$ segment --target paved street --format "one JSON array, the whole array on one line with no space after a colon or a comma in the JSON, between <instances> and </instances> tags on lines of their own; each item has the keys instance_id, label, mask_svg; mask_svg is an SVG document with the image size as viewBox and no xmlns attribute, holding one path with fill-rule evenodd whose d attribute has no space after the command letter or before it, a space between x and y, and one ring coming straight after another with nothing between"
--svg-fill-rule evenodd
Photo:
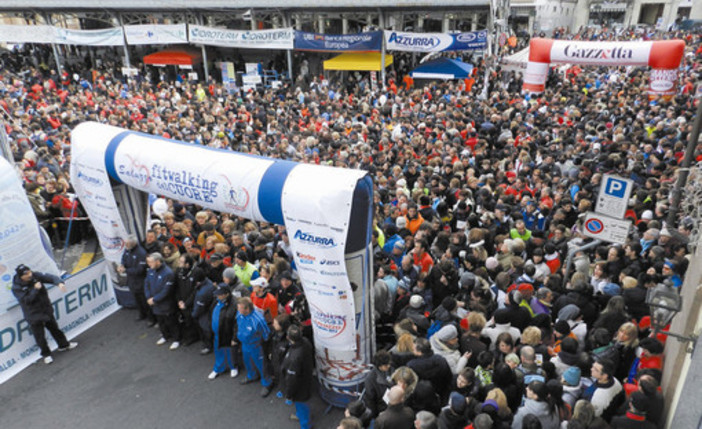
<instances>
[{"instance_id":1,"label":"paved street","mask_svg":"<svg viewBox=\"0 0 702 429\"><path fill-rule=\"evenodd\" d=\"M134 320L135 312L123 309L76 339L81 344L73 351L55 354L55 362L50 365L36 363L0 387L0 426L4 429L37 428L51 427L58 428L292 428L300 426L288 419L295 407L287 406L273 394L264 399L259 396L260 384L241 386L238 378L233 380L227 375L212 381L206 380L214 359L213 355L199 356L199 344L173 351L155 345L160 332ZM342 410L334 409L327 415L323 415L326 405L316 394L311 403L313 419L316 428L334 428L342 416Z\"/></svg>"}]
</instances>

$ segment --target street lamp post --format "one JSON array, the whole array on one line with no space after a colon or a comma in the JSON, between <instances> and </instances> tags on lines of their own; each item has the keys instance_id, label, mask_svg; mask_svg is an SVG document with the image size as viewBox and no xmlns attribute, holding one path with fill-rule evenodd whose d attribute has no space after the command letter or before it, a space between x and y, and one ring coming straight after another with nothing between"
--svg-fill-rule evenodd
<instances>
[{"instance_id":1,"label":"street lamp post","mask_svg":"<svg viewBox=\"0 0 702 429\"><path fill-rule=\"evenodd\" d=\"M667 331L663 331L671 322L673 318L682 308L682 298L676 290L671 286L658 286L648 291L646 299L646 303L650 309L651 324L654 329L654 333L657 334L662 331L664 335L670 336L675 338L682 342L691 342L693 351L696 345L697 335L687 336Z\"/></svg>"}]
</instances>

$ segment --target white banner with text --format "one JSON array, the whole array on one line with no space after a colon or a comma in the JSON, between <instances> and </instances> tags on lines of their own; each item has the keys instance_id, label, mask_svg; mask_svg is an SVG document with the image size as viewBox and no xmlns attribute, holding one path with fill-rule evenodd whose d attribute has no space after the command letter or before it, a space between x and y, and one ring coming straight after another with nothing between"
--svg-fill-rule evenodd
<instances>
[{"instance_id":1,"label":"white banner with text","mask_svg":"<svg viewBox=\"0 0 702 429\"><path fill-rule=\"evenodd\" d=\"M7 162L4 158L0 158L0 315L6 311L17 302L11 291L12 283L15 267L23 263L34 270L59 275L59 270L53 259L50 243L42 240L42 235L33 210L14 167ZM36 204L44 204L43 199L39 198Z\"/></svg>"}]
</instances>

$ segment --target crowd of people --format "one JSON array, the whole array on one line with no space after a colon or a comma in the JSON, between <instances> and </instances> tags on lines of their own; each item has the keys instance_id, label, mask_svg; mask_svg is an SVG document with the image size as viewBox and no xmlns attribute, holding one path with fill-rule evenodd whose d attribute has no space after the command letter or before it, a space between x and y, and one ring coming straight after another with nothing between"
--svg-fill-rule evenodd
<instances>
[{"instance_id":1,"label":"crowd of people","mask_svg":"<svg viewBox=\"0 0 702 429\"><path fill-rule=\"evenodd\" d=\"M672 189L691 129L695 87L701 80L701 34L679 32L643 36L685 39L687 45L677 94L669 100L649 99L645 67L552 69L544 95L522 95L520 73L503 71L491 59L476 61L476 79L443 83L410 81L390 72L389 90L373 90L368 76L352 75L340 82L310 75L284 86L230 94L220 83L135 79L127 82L117 79L106 61L101 69L52 71L43 58L7 64L0 74L0 106L12 119L5 126L38 220L72 217L80 208L69 195L70 130L81 122L90 120L201 145L281 159L367 170L374 180L373 248L375 269L374 298L377 350L361 396L347 406L340 428L594 428L663 427L663 399L660 386L665 335L653 332L645 295L653 287L679 291L690 260L689 241L695 220L680 215L673 225L666 221ZM241 383L261 382L264 397L275 391L281 399L294 404L301 428L309 427L309 409L305 404L312 392L313 340L309 312L284 227L256 223L170 199L160 217L151 221L144 243L129 237L120 267L135 298L139 316L160 329L159 345L170 343L170 349L200 342L202 355L214 352L215 361L208 379L245 372ZM626 216L633 223L625 246L605 243L587 250L579 249L592 240L581 233L585 213L592 210L605 173L632 179L635 186ZM605 33L557 36L592 40L643 37L636 32ZM566 257L573 251L572 271L566 270Z\"/></svg>"}]
</instances>

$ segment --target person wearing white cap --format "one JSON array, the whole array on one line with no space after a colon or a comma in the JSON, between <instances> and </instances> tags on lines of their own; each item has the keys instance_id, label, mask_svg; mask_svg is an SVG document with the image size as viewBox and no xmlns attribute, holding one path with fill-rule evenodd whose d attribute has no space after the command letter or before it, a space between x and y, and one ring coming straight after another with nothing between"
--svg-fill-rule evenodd
<instances>
[{"instance_id":1,"label":"person wearing white cap","mask_svg":"<svg viewBox=\"0 0 702 429\"><path fill-rule=\"evenodd\" d=\"M256 310L262 313L267 323L271 324L273 320L278 314L278 303L276 297L267 291L268 282L263 276L250 281L252 288L252 292L250 297Z\"/></svg>"}]
</instances>

